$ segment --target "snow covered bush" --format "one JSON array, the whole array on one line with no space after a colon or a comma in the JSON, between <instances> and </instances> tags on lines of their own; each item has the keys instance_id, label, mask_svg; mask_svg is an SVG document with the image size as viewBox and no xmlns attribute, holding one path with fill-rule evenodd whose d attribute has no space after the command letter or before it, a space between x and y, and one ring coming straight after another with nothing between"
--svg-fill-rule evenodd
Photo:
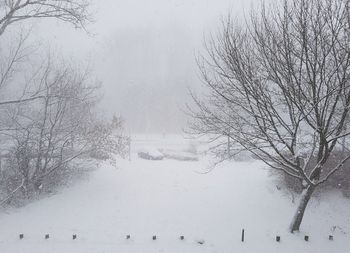
<instances>
[{"instance_id":1,"label":"snow covered bush","mask_svg":"<svg viewBox=\"0 0 350 253\"><path fill-rule=\"evenodd\" d=\"M52 62L49 58L41 69L37 70L31 81L30 88L36 91L36 99L26 102L7 106L6 121L8 125L7 136L7 149L6 156L2 158L2 176L1 180L4 184L4 189L11 199L15 197L29 198L44 191L49 191L68 180L70 174L74 174L73 169L78 168L81 164L86 165L86 161L92 158L107 160L113 160L115 155L125 153L126 142L122 134L122 122L119 118L115 117L109 122L98 116L96 109L98 85L91 81L87 73L79 71L65 63L58 64Z\"/></svg>"},{"instance_id":2,"label":"snow covered bush","mask_svg":"<svg viewBox=\"0 0 350 253\"><path fill-rule=\"evenodd\" d=\"M116 155L125 158L128 154L130 142L130 137L123 134L123 123L122 119L115 116L113 116L112 120L106 122L102 121L96 122L93 128L96 134L91 135L97 140L91 139L90 141L94 146L89 154L89 156L95 159L100 160L105 160L114 161ZM107 136L105 138L101 138L101 135Z\"/></svg>"},{"instance_id":3,"label":"snow covered bush","mask_svg":"<svg viewBox=\"0 0 350 253\"><path fill-rule=\"evenodd\" d=\"M147 149L142 149L137 151L138 157L139 157L146 160L162 160L164 159L164 155L157 149L153 148L149 148Z\"/></svg>"},{"instance_id":4,"label":"snow covered bush","mask_svg":"<svg viewBox=\"0 0 350 253\"><path fill-rule=\"evenodd\" d=\"M326 191L330 191L334 190L341 191L345 197L350 198L350 170L347 168L350 168L350 161L346 161L343 165L345 169L337 171L334 175L316 190L314 194L321 194ZM287 174L280 171L276 171L272 174L276 174L280 178L287 189L296 193L301 193L303 189L302 180L300 180ZM332 154L323 168L324 173L329 173L334 166L345 157L349 155L348 151L345 154L342 150L338 150ZM310 172L315 165L317 161L316 157L313 157L306 170Z\"/></svg>"}]
</instances>

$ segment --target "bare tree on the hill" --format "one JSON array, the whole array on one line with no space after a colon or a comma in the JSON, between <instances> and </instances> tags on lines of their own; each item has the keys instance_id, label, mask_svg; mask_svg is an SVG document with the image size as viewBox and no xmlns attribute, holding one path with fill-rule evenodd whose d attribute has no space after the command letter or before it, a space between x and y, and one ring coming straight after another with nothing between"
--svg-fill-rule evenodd
<instances>
[{"instance_id":1,"label":"bare tree on the hill","mask_svg":"<svg viewBox=\"0 0 350 253\"><path fill-rule=\"evenodd\" d=\"M285 0L279 7L269 8L264 5L259 13L253 13L244 25L236 25L231 16L226 20L220 33L207 44L207 54L199 62L204 82L209 91L205 99L194 97L198 110L192 110L194 120L191 127L195 133L211 135L215 138L222 136L229 137L235 148L247 150L271 167L298 179L302 182L304 189L298 206L290 227L291 232L299 230L306 207L315 189L321 185L343 168L344 163L350 159L349 152L330 169L324 171L324 166L336 149L341 148L343 141L350 133L349 129L345 127L348 122L350 105L350 0Z\"/></svg>"}]
</instances>

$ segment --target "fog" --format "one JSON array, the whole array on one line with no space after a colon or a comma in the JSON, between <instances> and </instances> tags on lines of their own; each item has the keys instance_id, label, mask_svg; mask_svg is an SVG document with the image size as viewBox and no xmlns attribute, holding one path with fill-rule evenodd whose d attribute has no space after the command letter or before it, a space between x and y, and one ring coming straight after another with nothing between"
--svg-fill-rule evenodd
<instances>
[{"instance_id":1,"label":"fog","mask_svg":"<svg viewBox=\"0 0 350 253\"><path fill-rule=\"evenodd\" d=\"M100 252L189 252L273 252L290 253L300 252L335 253L349 252L350 246L350 116L350 29L349 0L283 0L100 0L0 0L0 253L35 252L95 253ZM262 6L267 8L252 15L250 9L258 10ZM192 113L192 119L186 113L186 104ZM198 58L200 62L203 78L196 63Z\"/></svg>"},{"instance_id":2,"label":"fog","mask_svg":"<svg viewBox=\"0 0 350 253\"><path fill-rule=\"evenodd\" d=\"M86 31L77 30L68 25L55 21L43 21L39 24L35 24L34 28L43 31L35 33L37 40L73 59L83 65L89 65L97 79L101 81L103 85L102 109L108 113L122 116L125 120L127 131L131 132L152 133L159 132L180 132L186 125L186 116L183 112L186 103L190 101L188 90L200 88L200 79L195 60L196 56L203 51L203 39L216 31L220 26L221 19L229 13L238 17L243 17L243 13L248 12L250 1L238 0L146 0L94 0L91 8L94 21L86 27Z\"/></svg>"}]
</instances>

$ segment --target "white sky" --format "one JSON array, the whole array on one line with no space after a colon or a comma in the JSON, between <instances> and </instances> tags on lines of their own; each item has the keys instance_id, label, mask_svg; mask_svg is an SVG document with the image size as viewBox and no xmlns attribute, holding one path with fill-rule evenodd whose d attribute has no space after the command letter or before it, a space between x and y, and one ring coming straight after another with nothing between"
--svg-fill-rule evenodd
<instances>
[{"instance_id":1,"label":"white sky","mask_svg":"<svg viewBox=\"0 0 350 253\"><path fill-rule=\"evenodd\" d=\"M88 35L69 26L55 21L42 21L38 29L37 37L41 41L50 41L50 47L58 49L66 55L71 56L84 64L91 63L98 79L102 81L104 86L104 93L103 106L108 113L115 113L122 116L126 119L128 130L135 132L167 132L178 131L185 126L186 120L181 110L189 99L187 88L198 86L199 82L195 61L195 55L201 52L203 37L211 32L215 32L220 25L220 19L230 12L233 16L243 17L243 13L248 13L252 0L105 0L93 0L93 7L95 23L88 26L88 30L92 35Z\"/></svg>"}]
</instances>

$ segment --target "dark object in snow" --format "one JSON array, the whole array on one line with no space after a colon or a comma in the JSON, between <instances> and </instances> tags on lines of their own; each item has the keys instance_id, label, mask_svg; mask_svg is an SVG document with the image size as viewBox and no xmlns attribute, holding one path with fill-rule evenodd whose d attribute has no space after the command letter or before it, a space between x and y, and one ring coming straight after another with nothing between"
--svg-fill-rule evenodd
<instances>
[{"instance_id":1,"label":"dark object in snow","mask_svg":"<svg viewBox=\"0 0 350 253\"><path fill-rule=\"evenodd\" d=\"M180 151L168 149L161 149L159 150L164 157L164 158L168 159L172 159L180 161L197 161L199 160L197 156L195 154L184 151Z\"/></svg>"},{"instance_id":2,"label":"dark object in snow","mask_svg":"<svg viewBox=\"0 0 350 253\"><path fill-rule=\"evenodd\" d=\"M24 238L24 234L20 234L19 237L19 239L23 239Z\"/></svg>"},{"instance_id":3,"label":"dark object in snow","mask_svg":"<svg viewBox=\"0 0 350 253\"><path fill-rule=\"evenodd\" d=\"M245 230L243 229L242 228L241 241L244 242L245 238Z\"/></svg>"},{"instance_id":4,"label":"dark object in snow","mask_svg":"<svg viewBox=\"0 0 350 253\"><path fill-rule=\"evenodd\" d=\"M276 241L279 242L281 241L281 237L280 236L276 236Z\"/></svg>"},{"instance_id":5,"label":"dark object in snow","mask_svg":"<svg viewBox=\"0 0 350 253\"><path fill-rule=\"evenodd\" d=\"M77 239L77 235L75 233L72 237L73 240L76 240Z\"/></svg>"},{"instance_id":6,"label":"dark object in snow","mask_svg":"<svg viewBox=\"0 0 350 253\"><path fill-rule=\"evenodd\" d=\"M309 236L305 235L304 239L305 241L309 241Z\"/></svg>"},{"instance_id":7,"label":"dark object in snow","mask_svg":"<svg viewBox=\"0 0 350 253\"><path fill-rule=\"evenodd\" d=\"M46 234L45 237L45 239L49 239L50 238L49 234Z\"/></svg>"},{"instance_id":8,"label":"dark object in snow","mask_svg":"<svg viewBox=\"0 0 350 253\"><path fill-rule=\"evenodd\" d=\"M126 239L130 239L131 237L132 236L128 235L127 234Z\"/></svg>"},{"instance_id":9,"label":"dark object in snow","mask_svg":"<svg viewBox=\"0 0 350 253\"><path fill-rule=\"evenodd\" d=\"M206 242L204 240L200 240L196 242L199 244L202 245Z\"/></svg>"},{"instance_id":10,"label":"dark object in snow","mask_svg":"<svg viewBox=\"0 0 350 253\"><path fill-rule=\"evenodd\" d=\"M155 235L151 238L154 240L158 239L157 238Z\"/></svg>"},{"instance_id":11,"label":"dark object in snow","mask_svg":"<svg viewBox=\"0 0 350 253\"><path fill-rule=\"evenodd\" d=\"M141 159L152 160L163 160L164 156L159 152L153 152L143 151L139 151L138 153L138 157L143 158Z\"/></svg>"},{"instance_id":12,"label":"dark object in snow","mask_svg":"<svg viewBox=\"0 0 350 253\"><path fill-rule=\"evenodd\" d=\"M331 241L335 240L334 239L333 235L329 235L329 240Z\"/></svg>"},{"instance_id":13,"label":"dark object in snow","mask_svg":"<svg viewBox=\"0 0 350 253\"><path fill-rule=\"evenodd\" d=\"M180 240L184 240L184 236L180 236Z\"/></svg>"}]
</instances>

